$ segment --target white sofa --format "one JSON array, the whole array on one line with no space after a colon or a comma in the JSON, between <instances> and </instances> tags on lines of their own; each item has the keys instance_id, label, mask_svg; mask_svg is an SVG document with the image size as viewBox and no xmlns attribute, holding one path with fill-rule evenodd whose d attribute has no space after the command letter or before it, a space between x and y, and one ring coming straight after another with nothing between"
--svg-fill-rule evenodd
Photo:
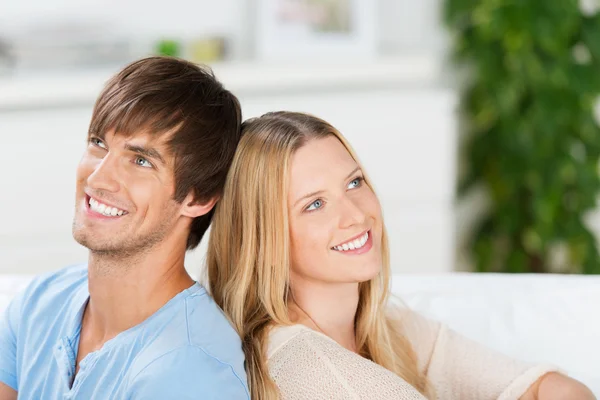
<instances>
[{"instance_id":1,"label":"white sofa","mask_svg":"<svg viewBox=\"0 0 600 400\"><path fill-rule=\"evenodd\" d=\"M453 273L428 275L394 275L393 292L404 300L408 305L429 317L445 322L452 328L499 351L524 360L555 364L571 375L587 384L600 397L600 276L516 275ZM14 294L25 286L32 277L28 275L0 275L0 310L4 309Z\"/></svg>"},{"instance_id":2,"label":"white sofa","mask_svg":"<svg viewBox=\"0 0 600 400\"><path fill-rule=\"evenodd\" d=\"M395 275L392 288L408 305L430 317L444 322L457 331L508 355L525 360L556 365L571 376L585 382L600 399L600 276L526 275L453 273L444 275L416 276Z\"/></svg>"}]
</instances>

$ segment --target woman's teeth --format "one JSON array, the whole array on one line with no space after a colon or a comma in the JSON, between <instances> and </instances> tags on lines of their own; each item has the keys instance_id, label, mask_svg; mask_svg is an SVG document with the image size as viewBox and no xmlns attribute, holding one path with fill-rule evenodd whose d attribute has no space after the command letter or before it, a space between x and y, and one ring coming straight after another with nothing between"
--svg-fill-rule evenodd
<instances>
[{"instance_id":1,"label":"woman's teeth","mask_svg":"<svg viewBox=\"0 0 600 400\"><path fill-rule=\"evenodd\" d=\"M369 232L366 232L363 236L359 238L352 241L347 242L337 246L334 246L333 249L339 251L344 251L355 250L360 248L364 246L367 241L369 237Z\"/></svg>"},{"instance_id":2,"label":"woman's teeth","mask_svg":"<svg viewBox=\"0 0 600 400\"><path fill-rule=\"evenodd\" d=\"M122 215L126 212L123 210L121 210L115 207L111 207L99 202L94 199L90 197L89 202L90 208L91 210L106 216L111 216L113 217Z\"/></svg>"}]
</instances>

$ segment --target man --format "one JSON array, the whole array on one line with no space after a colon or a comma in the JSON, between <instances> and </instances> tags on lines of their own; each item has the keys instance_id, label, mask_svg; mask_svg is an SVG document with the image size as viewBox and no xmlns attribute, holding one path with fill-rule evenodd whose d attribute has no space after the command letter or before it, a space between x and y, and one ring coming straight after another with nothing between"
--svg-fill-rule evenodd
<instances>
[{"instance_id":1,"label":"man","mask_svg":"<svg viewBox=\"0 0 600 400\"><path fill-rule=\"evenodd\" d=\"M88 264L68 268L37 279L21 294L15 298L0 321L0 400L18 399L249 399L240 340L221 312L203 288L188 275L184 267L185 251L196 247L210 224L213 206L219 197L240 136L241 111L238 100L219 83L210 72L182 60L153 57L131 63L108 82L95 104L89 130L87 147L77 169L76 206L73 227L74 238L89 250Z\"/></svg>"}]
</instances>

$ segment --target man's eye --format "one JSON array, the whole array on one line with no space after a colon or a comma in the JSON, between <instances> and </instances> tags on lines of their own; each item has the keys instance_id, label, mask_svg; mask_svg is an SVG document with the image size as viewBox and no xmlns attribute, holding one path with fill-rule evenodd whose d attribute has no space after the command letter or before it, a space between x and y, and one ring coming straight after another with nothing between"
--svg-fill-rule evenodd
<instances>
[{"instance_id":1,"label":"man's eye","mask_svg":"<svg viewBox=\"0 0 600 400\"><path fill-rule=\"evenodd\" d=\"M152 168L153 166L149 161L142 157L136 157L134 163L137 165L148 168Z\"/></svg>"},{"instance_id":2,"label":"man's eye","mask_svg":"<svg viewBox=\"0 0 600 400\"><path fill-rule=\"evenodd\" d=\"M106 144L100 139L94 137L90 139L90 142L94 145L104 149L108 149L107 148Z\"/></svg>"},{"instance_id":3,"label":"man's eye","mask_svg":"<svg viewBox=\"0 0 600 400\"><path fill-rule=\"evenodd\" d=\"M322 200L318 199L309 205L306 209L306 211L312 211L320 209L323 205L324 203Z\"/></svg>"}]
</instances>

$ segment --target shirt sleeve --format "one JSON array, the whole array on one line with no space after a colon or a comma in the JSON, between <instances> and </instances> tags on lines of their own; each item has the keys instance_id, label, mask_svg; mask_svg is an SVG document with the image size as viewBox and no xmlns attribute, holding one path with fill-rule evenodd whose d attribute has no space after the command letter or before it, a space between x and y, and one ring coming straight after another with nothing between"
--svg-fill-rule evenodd
<instances>
[{"instance_id":1,"label":"shirt sleeve","mask_svg":"<svg viewBox=\"0 0 600 400\"><path fill-rule=\"evenodd\" d=\"M187 346L172 351L154 360L137 374L132 380L129 386L127 398L131 400L162 400L167 399L196 400L200 398L204 400L230 399L235 400L250 400L245 376L239 376L231 365L224 363L209 355L200 348L195 346Z\"/></svg>"},{"instance_id":2,"label":"shirt sleeve","mask_svg":"<svg viewBox=\"0 0 600 400\"><path fill-rule=\"evenodd\" d=\"M21 321L22 311L22 305L24 297L24 292L22 292L13 299L5 310L0 318L0 381L14 390L18 392L17 369L17 340L19 328Z\"/></svg>"},{"instance_id":3,"label":"shirt sleeve","mask_svg":"<svg viewBox=\"0 0 600 400\"><path fill-rule=\"evenodd\" d=\"M407 311L404 317L403 326L416 354L420 371L426 375L436 397L445 399L478 400L496 399L500 400L517 399L522 396L533 383L548 372L557 371L556 367L549 365L537 365L524 362L512 358L488 348L455 332L439 322L432 321L411 311Z\"/></svg>"}]
</instances>

